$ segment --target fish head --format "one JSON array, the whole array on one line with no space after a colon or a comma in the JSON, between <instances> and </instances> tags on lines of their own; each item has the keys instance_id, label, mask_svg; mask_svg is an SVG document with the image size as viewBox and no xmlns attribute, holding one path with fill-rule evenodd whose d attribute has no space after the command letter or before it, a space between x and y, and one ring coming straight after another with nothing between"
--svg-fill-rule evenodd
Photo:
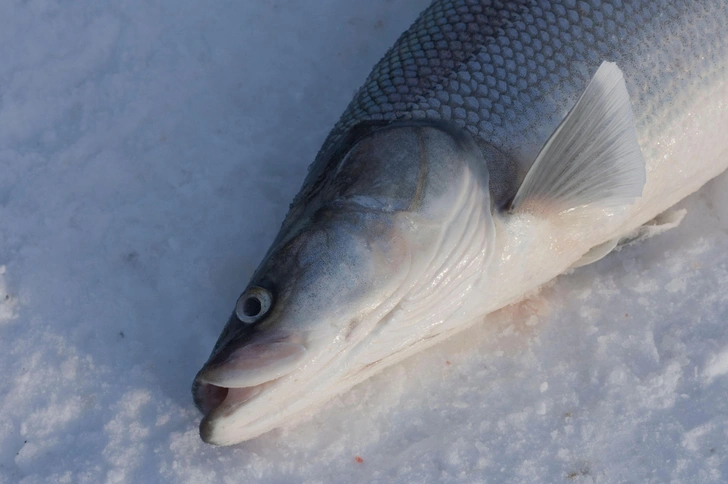
<instances>
[{"instance_id":1,"label":"fish head","mask_svg":"<svg viewBox=\"0 0 728 484\"><path fill-rule=\"evenodd\" d=\"M193 393L196 406L205 414L199 427L203 441L216 445L229 445L255 437L323 402L359 381L362 368L369 366L361 360L381 322L389 316L412 288L422 270L422 258L429 258L442 237L443 223L462 194L447 191L448 177L457 177L454 163L447 164L449 171L443 174L428 157L448 134L414 125L375 132L358 141L337 164L330 166L327 181L314 196L296 201L274 243L238 301L209 358L194 380Z\"/></svg>"}]
</instances>

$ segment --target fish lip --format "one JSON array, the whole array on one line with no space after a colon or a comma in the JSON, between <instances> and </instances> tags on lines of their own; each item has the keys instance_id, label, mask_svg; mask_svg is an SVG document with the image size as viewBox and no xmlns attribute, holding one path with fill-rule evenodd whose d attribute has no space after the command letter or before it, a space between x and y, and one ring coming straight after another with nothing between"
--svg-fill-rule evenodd
<instances>
[{"instance_id":1,"label":"fish lip","mask_svg":"<svg viewBox=\"0 0 728 484\"><path fill-rule=\"evenodd\" d=\"M192 390L193 400L196 407L203 415L207 415L222 403L227 396L228 388L201 381L200 376L204 368L196 376L193 381Z\"/></svg>"},{"instance_id":2,"label":"fish lip","mask_svg":"<svg viewBox=\"0 0 728 484\"><path fill-rule=\"evenodd\" d=\"M224 351L214 353L196 375L192 387L193 399L197 408L206 416L225 403L231 390L235 393L235 400L242 396L241 390L247 388L257 388L296 370L306 355L307 349L301 335L278 331L255 335L249 338L242 344L230 346Z\"/></svg>"},{"instance_id":3,"label":"fish lip","mask_svg":"<svg viewBox=\"0 0 728 484\"><path fill-rule=\"evenodd\" d=\"M234 388L253 387L281 377L297 370L305 360L308 352L304 345L291 341L279 341L250 342L220 357L208 362L196 376L197 382L212 384L219 387Z\"/></svg>"},{"instance_id":4,"label":"fish lip","mask_svg":"<svg viewBox=\"0 0 728 484\"><path fill-rule=\"evenodd\" d=\"M195 405L203 415L199 427L200 437L205 443L218 446L235 444L240 441L228 441L217 432L219 425L225 426L228 419L270 387L275 385L281 379L296 371L299 360L306 354L307 350L303 345L290 343L286 346L282 346L279 340L271 338L268 342L277 345L287 351L284 355L283 361L290 364L281 371L265 373L265 367L259 378L252 377L244 380L242 384L233 377L227 381L218 381L219 370L226 365L232 365L231 373L235 374L235 364L234 351L224 355L217 355L205 364L195 377L191 388ZM262 416L256 417L251 414L251 420L246 425L255 424Z\"/></svg>"},{"instance_id":5,"label":"fish lip","mask_svg":"<svg viewBox=\"0 0 728 484\"><path fill-rule=\"evenodd\" d=\"M227 442L216 440L215 435L216 426L226 417L230 416L238 411L263 391L263 387L268 386L270 382L256 386L239 389L225 389L226 398L218 405L207 412L200 421L199 432L201 439L207 444L220 446L230 444ZM234 392L237 392L236 398L233 402L225 403L229 395ZM203 384L207 386L213 384Z\"/></svg>"},{"instance_id":6,"label":"fish lip","mask_svg":"<svg viewBox=\"0 0 728 484\"><path fill-rule=\"evenodd\" d=\"M206 417L212 414L218 414L222 412L224 405L226 411L231 412L240 406L249 401L261 390L280 378L281 377L272 378L267 381L255 384L242 386L227 386L208 381L206 377L211 368L211 364L206 364L197 374L193 380L192 389L193 400L198 410ZM235 400L224 404L232 392L237 393ZM256 389L255 395L240 395L245 390L250 390Z\"/></svg>"},{"instance_id":7,"label":"fish lip","mask_svg":"<svg viewBox=\"0 0 728 484\"><path fill-rule=\"evenodd\" d=\"M246 340L244 344L270 344L273 348L273 355L282 357L286 365L273 372L264 364L253 378L238 379L234 373L236 364L240 368L240 361L236 361L236 350L229 345L212 355L195 376L191 387L194 404L203 415L199 425L199 436L205 443L216 446L234 445L258 436L274 428L270 423L278 418L301 390L301 379L306 380L306 375L311 369L310 363L315 360L321 349L320 338L313 338L308 333L278 332L261 335L256 335ZM231 365L230 376L219 372L220 367ZM251 368L243 363L242 372L250 372ZM286 402L281 406L271 404L275 402ZM252 355L261 356L256 349ZM263 351L263 357L271 355ZM242 356L252 356L246 352Z\"/></svg>"},{"instance_id":8,"label":"fish lip","mask_svg":"<svg viewBox=\"0 0 728 484\"><path fill-rule=\"evenodd\" d=\"M266 388L275 383L278 379L273 380L260 384L248 387L234 388L224 387L202 381L196 377L192 387L193 398L196 406L203 415L199 427L199 433L202 440L207 444L220 446L230 444L215 440L215 427L223 419L235 413L241 408L257 397Z\"/></svg>"}]
</instances>

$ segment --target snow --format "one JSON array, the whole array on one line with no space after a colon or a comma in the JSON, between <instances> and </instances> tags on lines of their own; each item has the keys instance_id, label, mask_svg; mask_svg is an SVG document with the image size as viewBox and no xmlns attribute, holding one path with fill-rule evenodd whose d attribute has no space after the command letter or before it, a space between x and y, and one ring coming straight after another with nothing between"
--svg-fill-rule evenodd
<instances>
[{"instance_id":1,"label":"snow","mask_svg":"<svg viewBox=\"0 0 728 484\"><path fill-rule=\"evenodd\" d=\"M199 415L189 395L192 378L206 358L240 291L271 241L321 142L372 66L429 0L206 2L176 0L99 2L9 1L0 4L0 371L0 483L204 482L460 482L695 483L728 481L728 176L722 175L679 205L689 213L679 227L561 277L534 298L397 365L341 395L303 421L233 447L215 449L198 440Z\"/></svg>"}]
</instances>

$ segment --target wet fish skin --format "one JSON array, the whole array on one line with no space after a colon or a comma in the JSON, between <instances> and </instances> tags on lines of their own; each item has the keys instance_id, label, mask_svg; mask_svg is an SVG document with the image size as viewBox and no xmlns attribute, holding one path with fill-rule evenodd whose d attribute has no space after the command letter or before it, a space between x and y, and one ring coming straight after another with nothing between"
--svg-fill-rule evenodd
<instances>
[{"instance_id":1,"label":"wet fish skin","mask_svg":"<svg viewBox=\"0 0 728 484\"><path fill-rule=\"evenodd\" d=\"M465 327L563 272L593 248L601 256L621 237L632 232L725 169L728 162L728 141L719 135L728 131L728 5L721 0L674 3L663 1L434 1L377 65L323 145L272 246L248 286L269 290L274 303L261 321L246 325L234 312L192 388L197 406L205 413L200 429L204 441L223 446L252 438L303 413L381 369ZM606 62L615 62L623 75L633 118L629 121L643 157L646 182L639 198L616 211L587 207L588 215L566 216L548 208L508 210L539 154ZM241 381L253 382L250 387L235 387Z\"/></svg>"},{"instance_id":2,"label":"wet fish skin","mask_svg":"<svg viewBox=\"0 0 728 484\"><path fill-rule=\"evenodd\" d=\"M406 119L451 120L471 133L479 144L495 146L506 155L506 163L489 167L497 203L512 196L536 155L580 95L603 60L616 63L623 72L631 97L637 131L644 152L652 147L642 141L656 138L685 107L685 100L693 98L706 87L722 80L728 51L728 11L724 2L713 0L674 2L667 0L551 0L496 1L462 0L433 2L376 65L327 138L311 168L297 202L304 203L315 196L321 179L325 179L336 147L357 124L368 121L386 121Z\"/></svg>"},{"instance_id":3,"label":"wet fish skin","mask_svg":"<svg viewBox=\"0 0 728 484\"><path fill-rule=\"evenodd\" d=\"M193 387L194 402L206 415L201 424L202 440L227 444L214 435L215 422L228 415L227 392L219 388L232 387L240 377L235 370L234 353L242 348L267 342L302 344L308 351L300 364L308 370L279 378L244 409L250 414L274 412L266 421L248 423L267 429L279 413L268 402L282 403L284 413L312 396L305 385L319 379L335 383L343 376L354 383L390 354L372 356L367 348L381 321L393 312L412 285L413 266L420 267L422 260L429 260L440 246L443 218L465 219L471 212L462 209L452 218L453 205L450 200L470 190L474 214L487 212L489 205L487 192L472 189L488 185L488 172L473 156L461 156L463 152L474 152L477 148L469 137L445 125L435 127L424 123L413 123L401 128L376 130L350 150L336 169L337 176L324 189L309 215L284 229L252 278L249 286L267 288L276 296L270 312L258 325L247 325L233 312L207 362L196 378ZM347 354L369 355L366 362L348 359ZM473 224L474 229L491 225L486 217L479 216L483 223ZM471 251L475 260L485 258L474 246ZM422 145L429 146L427 160L421 157ZM472 169L474 176L462 183L463 175ZM317 401L325 401L329 392L323 391ZM219 370L226 367L232 369L227 375ZM402 338L403 349L407 349L406 338ZM492 239L493 229L484 232ZM338 355L342 361L330 362Z\"/></svg>"}]
</instances>

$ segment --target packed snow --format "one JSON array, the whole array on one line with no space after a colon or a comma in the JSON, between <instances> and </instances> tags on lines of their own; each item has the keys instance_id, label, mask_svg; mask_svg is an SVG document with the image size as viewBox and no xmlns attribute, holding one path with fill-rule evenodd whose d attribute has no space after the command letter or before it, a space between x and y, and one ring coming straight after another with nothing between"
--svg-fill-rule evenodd
<instances>
[{"instance_id":1,"label":"packed snow","mask_svg":"<svg viewBox=\"0 0 728 484\"><path fill-rule=\"evenodd\" d=\"M298 422L233 447L214 448L198 439L199 414L192 402L189 385L211 349L236 300L275 233L321 142L373 65L429 0L299 0L241 1L139 0L105 1L7 0L0 4L0 372L0 483L281 482L695 483L728 482L728 176L720 176L678 206L688 210L681 226L561 277L531 300L493 315L486 321L369 379Z\"/></svg>"}]
</instances>

